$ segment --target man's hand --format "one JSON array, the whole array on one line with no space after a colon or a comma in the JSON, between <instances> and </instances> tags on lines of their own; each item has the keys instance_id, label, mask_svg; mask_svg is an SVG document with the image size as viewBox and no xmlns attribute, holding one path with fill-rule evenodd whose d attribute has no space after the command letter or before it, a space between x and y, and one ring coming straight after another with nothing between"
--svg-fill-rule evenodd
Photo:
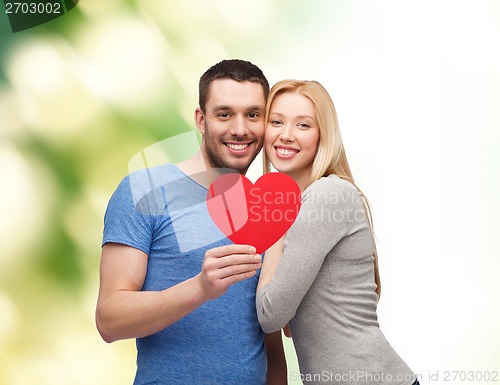
<instances>
[{"instance_id":1,"label":"man's hand","mask_svg":"<svg viewBox=\"0 0 500 385\"><path fill-rule=\"evenodd\" d=\"M211 249L206 252L201 272L196 277L198 280L206 300L214 299L223 295L229 286L235 283L249 278L255 275L257 270L261 267L261 255L255 254L256 250L253 246L233 244Z\"/></svg>"}]
</instances>

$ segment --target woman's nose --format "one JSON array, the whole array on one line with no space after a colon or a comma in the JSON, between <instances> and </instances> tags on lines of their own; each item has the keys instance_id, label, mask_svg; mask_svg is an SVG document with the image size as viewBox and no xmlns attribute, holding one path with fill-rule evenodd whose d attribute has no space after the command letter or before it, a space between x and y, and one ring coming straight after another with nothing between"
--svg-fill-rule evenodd
<instances>
[{"instance_id":1,"label":"woman's nose","mask_svg":"<svg viewBox=\"0 0 500 385\"><path fill-rule=\"evenodd\" d=\"M291 129L289 126L283 126L283 130L281 132L279 136L279 138L282 142L286 142L288 143L293 141L294 139Z\"/></svg>"}]
</instances>

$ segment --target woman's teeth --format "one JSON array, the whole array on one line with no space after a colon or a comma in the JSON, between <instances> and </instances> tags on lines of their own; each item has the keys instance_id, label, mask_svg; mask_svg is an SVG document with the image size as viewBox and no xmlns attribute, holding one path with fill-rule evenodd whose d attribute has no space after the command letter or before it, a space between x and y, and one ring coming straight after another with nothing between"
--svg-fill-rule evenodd
<instances>
[{"instance_id":1,"label":"woman's teeth","mask_svg":"<svg viewBox=\"0 0 500 385\"><path fill-rule=\"evenodd\" d=\"M276 150L280 155L287 156L295 154L298 152L297 150L281 148L277 148Z\"/></svg>"}]
</instances>

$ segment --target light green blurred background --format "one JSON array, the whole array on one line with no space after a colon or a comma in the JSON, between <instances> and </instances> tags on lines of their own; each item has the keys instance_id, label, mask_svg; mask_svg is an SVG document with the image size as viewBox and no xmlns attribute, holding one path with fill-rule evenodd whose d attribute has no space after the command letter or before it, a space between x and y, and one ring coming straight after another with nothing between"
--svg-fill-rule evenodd
<instances>
[{"instance_id":1,"label":"light green blurred background","mask_svg":"<svg viewBox=\"0 0 500 385\"><path fill-rule=\"evenodd\" d=\"M383 293L379 310L381 326L390 342L425 383L444 383L447 371L500 371L499 249L500 177L500 2L494 0L456 1L258 0L243 2L224 0L82 0L74 11L48 24L16 34L0 29L0 385L132 384L135 368L135 342L123 341L108 345L101 340L94 325L103 214L109 197L129 168L129 162L138 152L170 136L193 129L193 112L197 104L197 83L200 75L211 65L224 58L237 57L253 61L263 69L272 84L284 78L317 79L327 87L336 105L347 151L355 177L374 207L375 227L379 246ZM286 341L291 380L298 375L290 341ZM259 162L250 171L251 178L259 177ZM459 383L491 383L468 379Z\"/></svg>"}]
</instances>

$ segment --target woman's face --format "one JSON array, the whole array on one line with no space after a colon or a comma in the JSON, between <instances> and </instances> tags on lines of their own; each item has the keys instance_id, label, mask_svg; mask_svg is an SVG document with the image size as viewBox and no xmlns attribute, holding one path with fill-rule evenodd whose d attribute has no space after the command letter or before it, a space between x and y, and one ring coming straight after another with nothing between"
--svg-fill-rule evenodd
<instances>
[{"instance_id":1,"label":"woman's face","mask_svg":"<svg viewBox=\"0 0 500 385\"><path fill-rule=\"evenodd\" d=\"M319 126L316 117L315 106L309 98L293 92L285 92L275 97L272 103L266 125L264 147L267 155L276 170L290 175L297 181L310 178L312 166L318 147L320 136Z\"/></svg>"}]
</instances>

